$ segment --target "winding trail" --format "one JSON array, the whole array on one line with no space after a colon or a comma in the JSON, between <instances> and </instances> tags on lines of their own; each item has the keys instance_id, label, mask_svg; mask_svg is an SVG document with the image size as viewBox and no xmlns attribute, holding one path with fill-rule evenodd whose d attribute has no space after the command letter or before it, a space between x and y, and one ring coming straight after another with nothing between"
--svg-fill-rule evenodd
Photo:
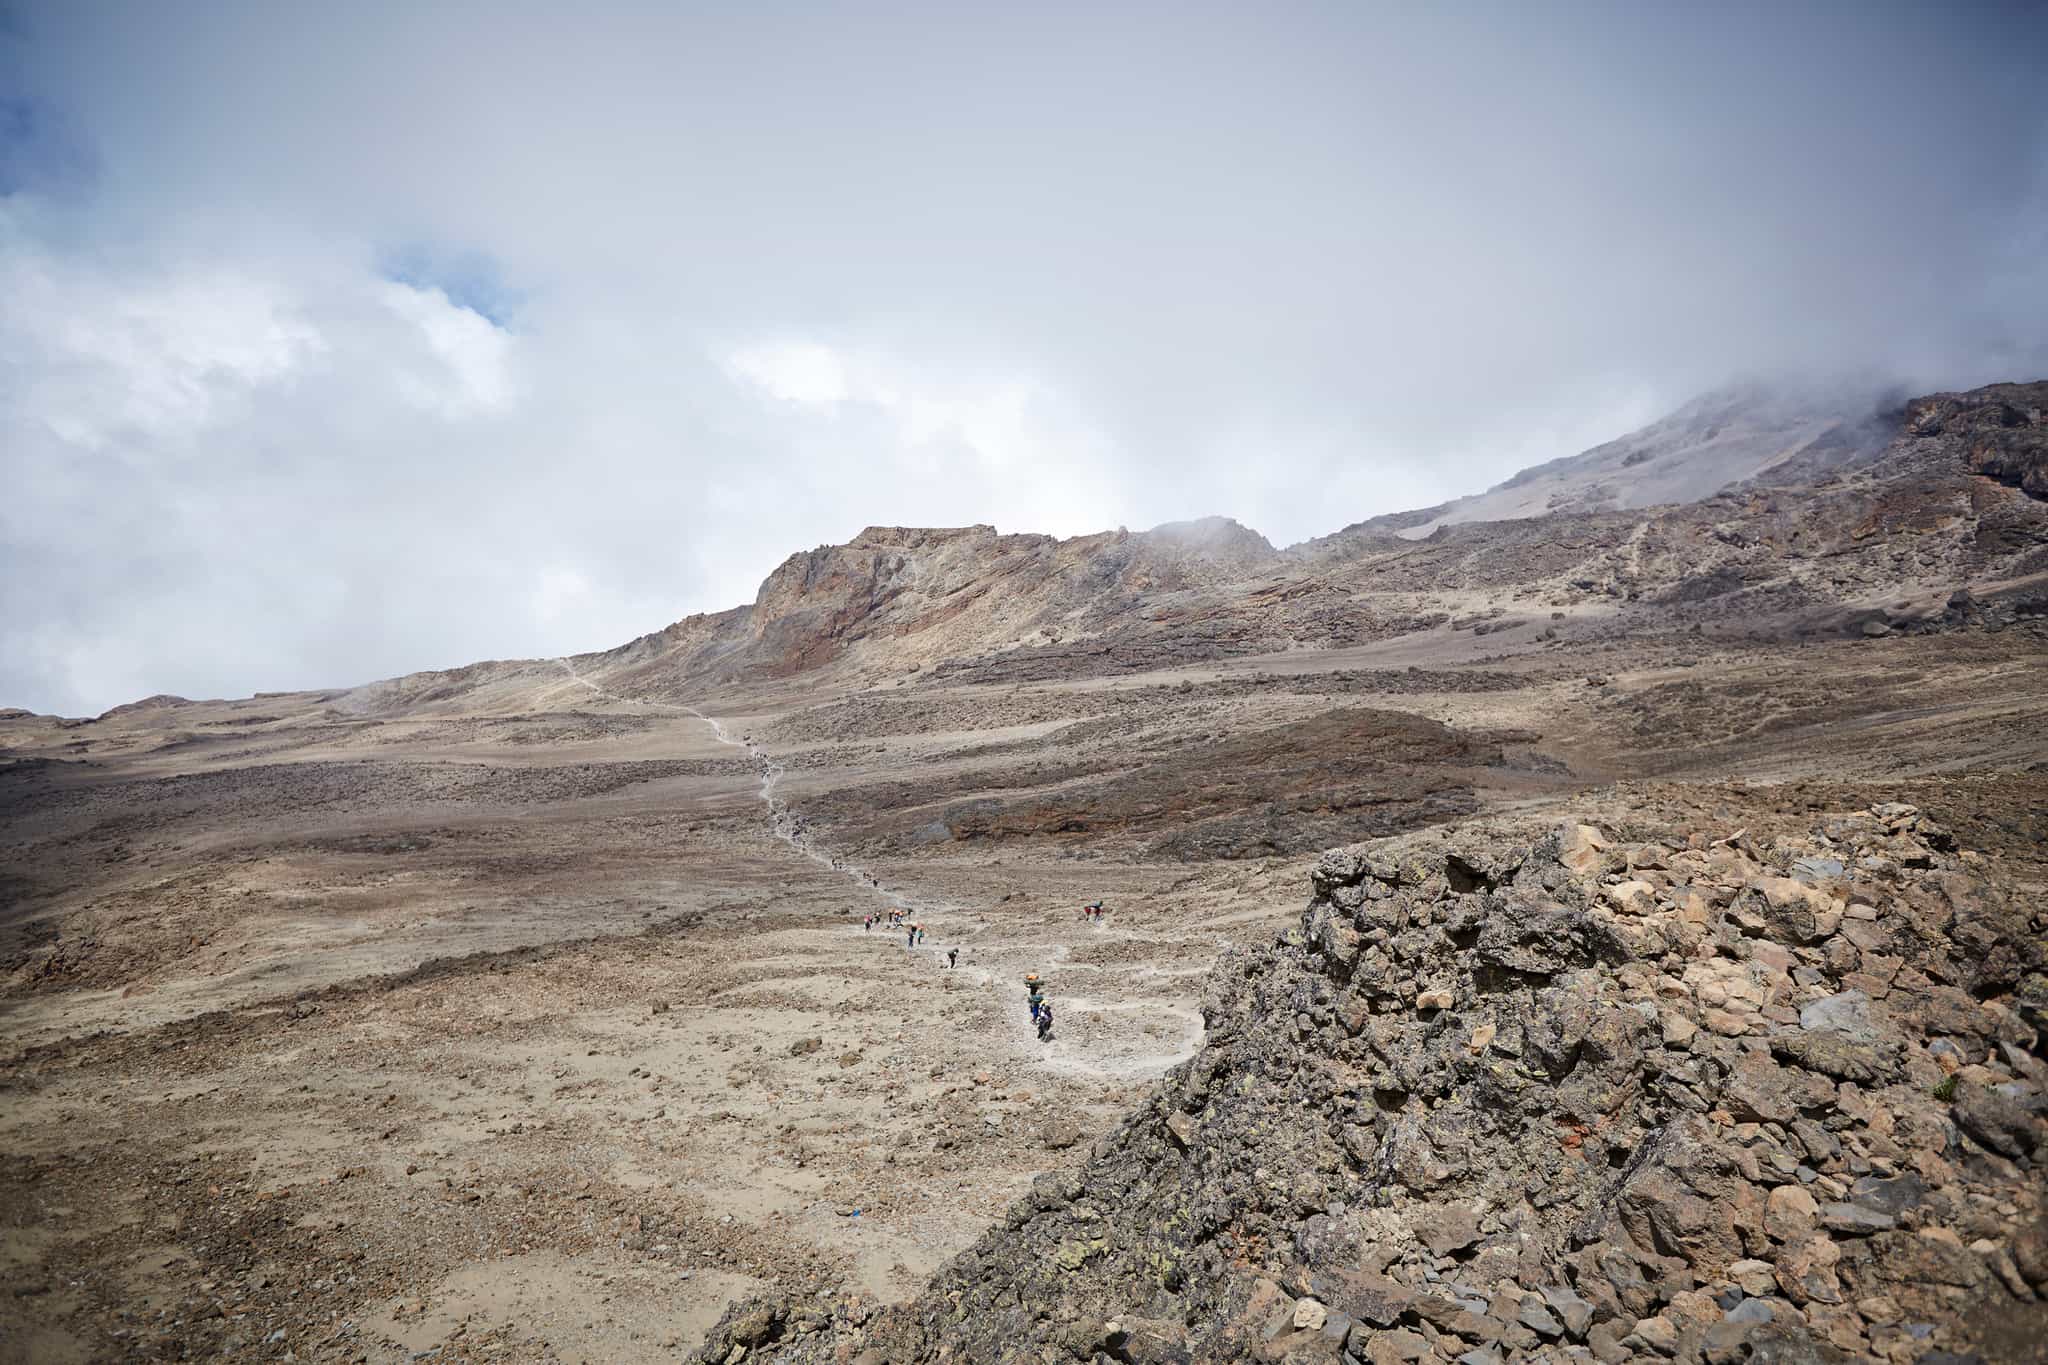
<instances>
[{"instance_id":1,"label":"winding trail","mask_svg":"<svg viewBox=\"0 0 2048 1365\"><path fill-rule=\"evenodd\" d=\"M1099 1060L1060 1040L1056 1029L1052 1043L1040 1043L1018 1000L1011 1000L1001 981L1021 981L1025 968L999 972L978 963L972 967L976 987L992 994L1011 1051L1023 1060L1055 1072L1104 1080L1128 1081L1153 1078L1195 1054L1206 1035L1200 1011L1168 1001L1102 1001L1070 994L1057 998L1059 1017L1147 1012L1177 1021L1183 1035L1175 1050ZM976 937L979 926L970 929L954 919L970 914L965 907L925 901L883 884L877 875L818 846L802 817L775 793L786 769L747 737L735 737L723 722L688 704L641 700L613 693L580 674L565 656L555 659L570 680L598 697L624 706L657 708L686 714L706 725L715 739L746 754L761 776L757 795L766 807L770 832L799 855L846 878L888 906L920 920L928 917L958 943ZM980 945L978 955L1012 957L1031 950L1030 969L1048 973L1055 966L1066 972L1104 970L1095 964L1070 963L1071 944L1063 941L1006 945L1003 951ZM1207 968L1165 972L1148 966L1134 974L1154 978L1206 974ZM905 950L929 953L936 964L942 948L926 946ZM1107 935L1107 927L1099 921L1091 927L1096 935ZM864 938L873 937L855 926L848 931Z\"/></svg>"}]
</instances>

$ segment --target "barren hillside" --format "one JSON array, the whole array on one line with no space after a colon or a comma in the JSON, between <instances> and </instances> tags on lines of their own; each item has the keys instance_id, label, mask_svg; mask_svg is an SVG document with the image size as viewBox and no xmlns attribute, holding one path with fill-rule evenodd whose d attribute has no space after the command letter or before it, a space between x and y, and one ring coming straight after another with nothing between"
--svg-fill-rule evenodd
<instances>
[{"instance_id":1,"label":"barren hillside","mask_svg":"<svg viewBox=\"0 0 2048 1365\"><path fill-rule=\"evenodd\" d=\"M9 1359L657 1360L818 1360L1605 1359L2024 1358L2040 1339L2041 887L2047 879L2048 385L2031 383L1828 416L1725 396L1507 487L1543 506L1474 499L1279 549L1227 519L1076 538L886 527L787 559L750 603L578 658L491 662L322 691L215 701L152 697L87 720L0 712L0 1014L7 1054L0 1354ZM1025 1010L1024 974L1039 976L1057 1021L1042 1038Z\"/></svg>"}]
</instances>

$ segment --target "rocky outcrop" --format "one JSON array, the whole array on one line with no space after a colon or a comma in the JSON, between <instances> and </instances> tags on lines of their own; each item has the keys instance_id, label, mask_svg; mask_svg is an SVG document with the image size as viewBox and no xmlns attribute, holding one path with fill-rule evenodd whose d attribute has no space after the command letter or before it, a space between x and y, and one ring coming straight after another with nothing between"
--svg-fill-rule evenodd
<instances>
[{"instance_id":1,"label":"rocky outcrop","mask_svg":"<svg viewBox=\"0 0 2048 1365\"><path fill-rule=\"evenodd\" d=\"M2026 1358L2048 1327L2048 1209L2043 926L1988 867L1907 806L1889 805L1823 819L1801 838L1686 832L1630 844L1578 824L1522 848L1451 835L1325 855L1299 927L1272 949L1224 962L1205 1005L1208 1041L1073 1172L1044 1176L1001 1226L945 1268L913 1303L882 1313L831 1298L744 1304L713 1332L704 1361L1373 1362L1417 1360L1810 1361Z\"/></svg>"},{"instance_id":2,"label":"rocky outcrop","mask_svg":"<svg viewBox=\"0 0 2048 1365\"><path fill-rule=\"evenodd\" d=\"M1995 385L1961 394L1943 394L1917 400L1908 406L1906 425L1909 435L1920 440L1946 437L1963 445L1963 458L1972 471L2021 489L2036 499L2048 499L2048 383Z\"/></svg>"}]
</instances>

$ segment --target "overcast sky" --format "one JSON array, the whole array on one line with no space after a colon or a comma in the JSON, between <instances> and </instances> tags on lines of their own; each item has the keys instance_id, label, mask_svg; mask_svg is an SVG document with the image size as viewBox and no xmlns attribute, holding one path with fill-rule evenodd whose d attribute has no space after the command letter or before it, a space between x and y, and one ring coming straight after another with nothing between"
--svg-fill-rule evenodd
<instances>
[{"instance_id":1,"label":"overcast sky","mask_svg":"<svg viewBox=\"0 0 2048 1365\"><path fill-rule=\"evenodd\" d=\"M1736 374L1860 369L1931 388L2048 374L2048 7L2037 5L1030 5L53 3L0 10L0 703L79 715L161 690L200 697L357 682L420 668L609 646L693 612L739 604L785 555L880 524L972 524L1067 534L1222 512L1285 544L1381 512L1436 502L1613 436Z\"/></svg>"}]
</instances>

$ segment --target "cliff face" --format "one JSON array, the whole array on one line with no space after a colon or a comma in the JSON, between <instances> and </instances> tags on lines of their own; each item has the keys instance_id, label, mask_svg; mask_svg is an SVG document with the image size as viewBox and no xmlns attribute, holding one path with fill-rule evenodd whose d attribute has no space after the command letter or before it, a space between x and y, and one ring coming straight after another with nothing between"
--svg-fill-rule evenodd
<instances>
[{"instance_id":1,"label":"cliff face","mask_svg":"<svg viewBox=\"0 0 2048 1365\"><path fill-rule=\"evenodd\" d=\"M866 640L904 640L898 651L918 662L923 635L950 648L962 638L983 642L1055 641L1068 628L1088 632L1133 612L1143 597L1227 585L1275 560L1265 539L1225 518L1171 525L1133 535L1122 531L1062 541L1039 535L999 535L987 525L949 531L870 527L849 543L791 556L764 584L748 618L760 668L779 676L829 663Z\"/></svg>"},{"instance_id":2,"label":"cliff face","mask_svg":"<svg viewBox=\"0 0 2048 1365\"><path fill-rule=\"evenodd\" d=\"M2035 499L2048 499L2048 383L1995 385L1962 394L1938 395L1918 400L1908 406L1907 431L1916 438L1947 437L1962 442L1964 460L1971 471L2019 488Z\"/></svg>"},{"instance_id":3,"label":"cliff face","mask_svg":"<svg viewBox=\"0 0 2048 1365\"><path fill-rule=\"evenodd\" d=\"M858 1302L747 1303L729 1314L700 1357L707 1361L1390 1361L1436 1359L1914 1360L1935 1349L2019 1360L2048 1328L2048 1209L2043 925L1996 872L1905 805L1824 817L1802 835L1683 828L1628 845L1581 824L1522 847L1462 834L1325 855L1299 927L1275 947L1220 966L1204 1009L1209 1038L1074 1172L1043 1177L1002 1226L942 1271L913 1303L877 1316Z\"/></svg>"}]
</instances>

